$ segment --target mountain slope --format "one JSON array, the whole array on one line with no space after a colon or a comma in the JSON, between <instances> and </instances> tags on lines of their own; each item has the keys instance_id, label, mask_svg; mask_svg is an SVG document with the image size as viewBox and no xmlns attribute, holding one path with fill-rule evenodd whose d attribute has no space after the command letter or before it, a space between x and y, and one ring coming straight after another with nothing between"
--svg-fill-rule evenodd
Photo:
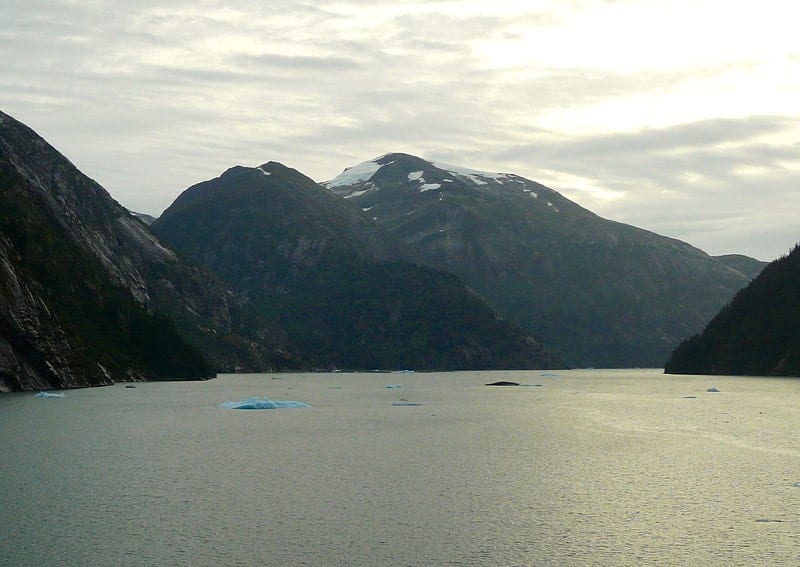
<instances>
[{"instance_id":1,"label":"mountain slope","mask_svg":"<svg viewBox=\"0 0 800 567\"><path fill-rule=\"evenodd\" d=\"M681 343L675 350L664 368L668 374L700 374L800 376L800 245L787 256L769 264L753 282L737 294L731 303L722 309L701 333Z\"/></svg>"},{"instance_id":2,"label":"mountain slope","mask_svg":"<svg viewBox=\"0 0 800 567\"><path fill-rule=\"evenodd\" d=\"M482 295L502 314L561 352L571 366L660 366L680 339L700 330L716 311L758 272L764 264L744 257L715 259L683 242L601 218L542 185L512 174L495 174L435 163L405 154L389 154L350 169L324 186L362 209L409 250L407 259L453 272Z\"/></svg>"},{"instance_id":3,"label":"mountain slope","mask_svg":"<svg viewBox=\"0 0 800 567\"><path fill-rule=\"evenodd\" d=\"M23 389L93 385L122 379L206 377L218 370L240 367L267 368L283 356L278 347L280 331L263 321L240 323L235 298L205 270L185 264L171 251L161 245L144 224L113 200L101 186L84 175L29 127L0 112L0 300L0 389ZM240 329L256 328L262 337L242 334ZM203 356L185 342L203 349Z\"/></svg>"},{"instance_id":4,"label":"mountain slope","mask_svg":"<svg viewBox=\"0 0 800 567\"><path fill-rule=\"evenodd\" d=\"M257 168L233 167L218 178L189 187L151 226L156 234L185 255L218 273L232 288L248 298L248 308L278 322L309 362L317 366L362 369L382 368L451 369L514 367L531 368L553 365L553 360L536 342L499 317L482 300L451 275L393 261L399 253L378 226L345 201L339 199L299 172L272 161Z\"/></svg>"}]
</instances>

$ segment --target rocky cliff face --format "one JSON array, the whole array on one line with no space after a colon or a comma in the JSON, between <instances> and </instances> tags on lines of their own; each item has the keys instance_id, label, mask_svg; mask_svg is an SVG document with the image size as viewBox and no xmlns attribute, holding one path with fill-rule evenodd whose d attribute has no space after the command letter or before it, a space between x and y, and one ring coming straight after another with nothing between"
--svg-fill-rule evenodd
<instances>
[{"instance_id":1,"label":"rocky cliff face","mask_svg":"<svg viewBox=\"0 0 800 567\"><path fill-rule=\"evenodd\" d=\"M188 266L154 237L144 224L113 200L101 186L87 177L33 131L4 113L0 113L0 245L2 251L1 296L3 388L64 387L106 383L113 379L146 378L171 372L187 376L197 371L208 376L210 369L191 369L190 357L173 329L175 324L184 338L201 349L215 370L271 369L291 356L281 350L281 334L277 327L257 318L244 321L235 298L219 281L201 268ZM134 335L161 336L162 343L175 345L174 353L161 352L165 360L142 363L144 353L131 354L138 348ZM122 328L122 334L110 340L111 328Z\"/></svg>"}]
</instances>

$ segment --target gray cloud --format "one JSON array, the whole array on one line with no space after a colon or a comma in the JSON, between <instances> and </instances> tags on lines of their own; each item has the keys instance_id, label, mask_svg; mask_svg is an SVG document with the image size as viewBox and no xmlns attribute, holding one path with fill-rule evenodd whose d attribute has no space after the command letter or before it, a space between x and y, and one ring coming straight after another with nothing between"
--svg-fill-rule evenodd
<instances>
[{"instance_id":1,"label":"gray cloud","mask_svg":"<svg viewBox=\"0 0 800 567\"><path fill-rule=\"evenodd\" d=\"M575 112L624 97L681 91L709 78L745 71L747 63L623 72L576 66L491 66L481 57L483 42L510 38L550 27L596 3L575 1L569 10L531 9L521 14L504 13L502 5L472 12L459 0L372 2L245 1L227 5L211 0L146 0L132 4L110 1L7 0L0 5L0 108L29 124L128 207L157 215L185 187L216 175L234 164L254 165L277 159L319 180L334 177L342 168L390 151L404 151L476 168L514 172L546 183L599 214L685 239L713 253L741 251L769 260L800 238L797 222L798 147L781 141L800 126L793 116L782 114L686 119L682 124L577 135L542 126L552 113ZM572 180L576 178L592 181L590 189ZM611 201L591 187L618 196Z\"/></svg>"}]
</instances>

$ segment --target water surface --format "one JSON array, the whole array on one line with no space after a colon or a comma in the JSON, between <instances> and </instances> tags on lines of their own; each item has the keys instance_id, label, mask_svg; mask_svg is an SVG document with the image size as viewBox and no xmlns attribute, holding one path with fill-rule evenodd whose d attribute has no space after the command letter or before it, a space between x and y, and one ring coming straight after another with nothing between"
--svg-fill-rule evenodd
<instances>
[{"instance_id":1,"label":"water surface","mask_svg":"<svg viewBox=\"0 0 800 567\"><path fill-rule=\"evenodd\" d=\"M790 379L666 376L656 370L594 371L352 374L223 375L209 382L153 383L68 391L63 399L35 398L33 393L0 395L0 565L697 565L800 564L800 381ZM250 396L307 402L309 409L227 410L216 406ZM521 382L521 387L488 387L483 384L501 379Z\"/></svg>"}]
</instances>

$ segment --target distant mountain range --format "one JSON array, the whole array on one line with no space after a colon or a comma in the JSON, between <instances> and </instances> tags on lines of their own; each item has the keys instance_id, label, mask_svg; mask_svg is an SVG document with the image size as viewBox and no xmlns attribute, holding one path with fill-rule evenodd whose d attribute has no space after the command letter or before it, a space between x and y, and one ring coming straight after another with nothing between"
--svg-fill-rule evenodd
<instances>
[{"instance_id":1,"label":"distant mountain range","mask_svg":"<svg viewBox=\"0 0 800 567\"><path fill-rule=\"evenodd\" d=\"M6 114L0 113L0 391L88 386L127 380L206 378L220 371L266 371L286 369L525 369L576 366L660 366L680 340L695 333L764 266L744 256L711 257L685 243L600 218L544 186L512 174L494 174L429 162L406 154L390 154L349 169L325 185L273 161L256 168L238 166L184 191L158 220L127 211L33 131Z\"/></svg>"},{"instance_id":2,"label":"distant mountain range","mask_svg":"<svg viewBox=\"0 0 800 567\"><path fill-rule=\"evenodd\" d=\"M761 270L765 263L742 256L713 257L683 242L601 218L545 186L513 174L490 173L426 161L406 154L389 154L348 169L325 186L372 217L397 244L403 258L454 273L484 297L503 315L542 340L543 344L561 354L569 365L602 367L661 366L681 339L700 331L710 318Z\"/></svg>"},{"instance_id":3,"label":"distant mountain range","mask_svg":"<svg viewBox=\"0 0 800 567\"><path fill-rule=\"evenodd\" d=\"M753 375L770 376L800 376L800 246L796 246L789 255L769 264L753 282L737 294L731 303L721 310L701 333L682 342L674 352L665 367L666 373L681 374Z\"/></svg>"}]
</instances>

